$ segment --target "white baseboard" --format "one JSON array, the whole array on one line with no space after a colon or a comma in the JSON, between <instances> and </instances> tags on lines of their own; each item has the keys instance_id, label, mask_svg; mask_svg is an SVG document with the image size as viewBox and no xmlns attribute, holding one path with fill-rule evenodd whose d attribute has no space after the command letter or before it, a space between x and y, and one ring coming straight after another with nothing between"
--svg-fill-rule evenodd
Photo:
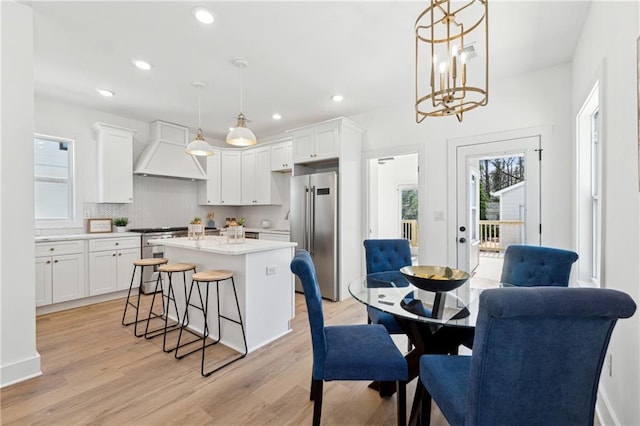
<instances>
[{"instance_id":1,"label":"white baseboard","mask_svg":"<svg viewBox=\"0 0 640 426\"><path fill-rule=\"evenodd\" d=\"M7 365L0 366L0 388L1 388L42 375L40 356L37 351L35 356Z\"/></svg>"},{"instance_id":2,"label":"white baseboard","mask_svg":"<svg viewBox=\"0 0 640 426\"><path fill-rule=\"evenodd\" d=\"M120 291L94 296L88 297L42 306L36 308L36 316L61 311L98 303L126 297L129 290L120 290Z\"/></svg>"}]
</instances>

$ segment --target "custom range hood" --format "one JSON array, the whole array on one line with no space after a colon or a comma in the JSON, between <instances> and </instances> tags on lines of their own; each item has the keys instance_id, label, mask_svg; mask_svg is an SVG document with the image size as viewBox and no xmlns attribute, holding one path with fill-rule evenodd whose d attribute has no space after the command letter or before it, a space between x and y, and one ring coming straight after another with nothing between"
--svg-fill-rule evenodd
<instances>
[{"instance_id":1,"label":"custom range hood","mask_svg":"<svg viewBox=\"0 0 640 426\"><path fill-rule=\"evenodd\" d=\"M185 151L189 139L188 128L167 122L156 120L150 124L150 130L151 140L138 159L134 168L134 174L148 175L187 179L206 180L207 176L206 172L195 156L189 155Z\"/></svg>"}]
</instances>

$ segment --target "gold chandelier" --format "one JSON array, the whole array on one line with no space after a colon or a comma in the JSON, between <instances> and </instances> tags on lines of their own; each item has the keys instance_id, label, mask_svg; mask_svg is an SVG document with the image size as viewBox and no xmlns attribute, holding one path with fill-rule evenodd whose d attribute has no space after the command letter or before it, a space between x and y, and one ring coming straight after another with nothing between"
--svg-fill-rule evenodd
<instances>
[{"instance_id":1,"label":"gold chandelier","mask_svg":"<svg viewBox=\"0 0 640 426\"><path fill-rule=\"evenodd\" d=\"M464 112L480 106L486 106L488 101L488 0L430 0L430 6L419 15L415 25L416 82L415 89L416 102L415 106L417 123L421 123L425 117L456 115L458 121L462 121ZM484 56L484 67L479 59ZM484 38L481 33L484 27Z\"/></svg>"}]
</instances>

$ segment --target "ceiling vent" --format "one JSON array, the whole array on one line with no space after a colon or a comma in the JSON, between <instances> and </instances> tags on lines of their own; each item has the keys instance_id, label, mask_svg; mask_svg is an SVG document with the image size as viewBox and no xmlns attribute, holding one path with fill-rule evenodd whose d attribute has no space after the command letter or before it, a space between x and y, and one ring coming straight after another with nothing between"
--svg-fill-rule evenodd
<instances>
[{"instance_id":1,"label":"ceiling vent","mask_svg":"<svg viewBox=\"0 0 640 426\"><path fill-rule=\"evenodd\" d=\"M463 49L462 50L466 55L467 59L472 59L478 57L477 53L475 49L475 42L468 45Z\"/></svg>"}]
</instances>

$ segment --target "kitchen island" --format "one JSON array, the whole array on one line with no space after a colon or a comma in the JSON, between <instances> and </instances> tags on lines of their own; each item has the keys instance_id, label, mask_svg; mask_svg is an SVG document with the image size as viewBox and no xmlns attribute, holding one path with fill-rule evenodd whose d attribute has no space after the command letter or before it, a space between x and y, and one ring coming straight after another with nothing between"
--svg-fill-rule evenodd
<instances>
[{"instance_id":1,"label":"kitchen island","mask_svg":"<svg viewBox=\"0 0 640 426\"><path fill-rule=\"evenodd\" d=\"M150 244L164 245L164 257L168 258L170 263L194 263L198 272L213 269L224 269L233 271L241 311L246 333L247 349L251 352L290 332L290 322L295 313L294 296L294 277L290 270L290 263L294 254L296 243L275 241L245 239L243 243L228 243L225 237L208 236L201 240L182 238L150 240ZM230 321L221 320L221 343L237 351L243 351L241 328ZM222 314L231 318L238 318L231 282L220 282L220 304ZM217 339L216 291L212 288L210 292L208 323L211 337ZM173 285L180 316L184 314L185 296L181 275L175 275ZM203 324L201 312L190 308L189 315L190 320L189 327L198 332L202 332ZM194 288L192 303L197 299L197 292ZM187 286L190 286L190 275L187 275ZM175 314L170 312L170 318ZM205 284L201 284L203 291Z\"/></svg>"}]
</instances>

